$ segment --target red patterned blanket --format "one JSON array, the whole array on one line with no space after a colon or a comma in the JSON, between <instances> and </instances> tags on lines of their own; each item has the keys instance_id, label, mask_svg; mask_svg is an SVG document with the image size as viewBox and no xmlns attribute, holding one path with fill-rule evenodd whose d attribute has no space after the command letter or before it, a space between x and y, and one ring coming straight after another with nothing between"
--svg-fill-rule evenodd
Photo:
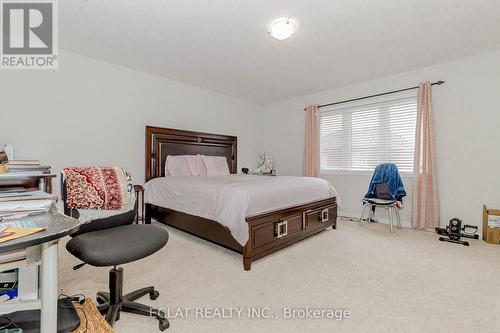
<instances>
[{"instance_id":1,"label":"red patterned blanket","mask_svg":"<svg viewBox=\"0 0 500 333\"><path fill-rule=\"evenodd\" d=\"M106 210L122 210L127 208L128 203L128 199L127 183L125 174L121 168L113 167L90 167L84 168L70 167L63 170L66 182L67 196L67 207L75 209Z\"/></svg>"}]
</instances>

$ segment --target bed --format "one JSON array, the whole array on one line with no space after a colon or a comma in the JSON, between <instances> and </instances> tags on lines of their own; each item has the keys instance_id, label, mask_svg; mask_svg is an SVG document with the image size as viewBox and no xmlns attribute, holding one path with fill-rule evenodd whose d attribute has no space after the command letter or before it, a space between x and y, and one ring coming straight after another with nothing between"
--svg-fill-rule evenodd
<instances>
[{"instance_id":1,"label":"bed","mask_svg":"<svg viewBox=\"0 0 500 333\"><path fill-rule=\"evenodd\" d=\"M243 268L248 271L254 261L303 240L328 228L336 229L337 211L337 194L328 182L317 178L256 176L237 174L237 137L231 136L146 126L146 197L145 222L150 224L153 219L237 252L243 255ZM222 156L226 158L231 175L215 177L165 177L165 162L168 155L197 155Z\"/></svg>"}]
</instances>

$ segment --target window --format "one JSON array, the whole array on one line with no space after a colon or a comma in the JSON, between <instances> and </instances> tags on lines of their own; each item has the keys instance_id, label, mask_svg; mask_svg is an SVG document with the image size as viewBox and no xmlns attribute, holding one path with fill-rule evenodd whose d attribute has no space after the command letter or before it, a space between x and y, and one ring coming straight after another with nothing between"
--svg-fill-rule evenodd
<instances>
[{"instance_id":1,"label":"window","mask_svg":"<svg viewBox=\"0 0 500 333\"><path fill-rule=\"evenodd\" d=\"M378 163L387 162L392 162L397 164L401 173L412 173L413 167L415 136L417 108L417 100L415 96L374 103L338 108L322 109L320 113L320 160L322 172L359 172L367 171L372 172Z\"/></svg>"}]
</instances>

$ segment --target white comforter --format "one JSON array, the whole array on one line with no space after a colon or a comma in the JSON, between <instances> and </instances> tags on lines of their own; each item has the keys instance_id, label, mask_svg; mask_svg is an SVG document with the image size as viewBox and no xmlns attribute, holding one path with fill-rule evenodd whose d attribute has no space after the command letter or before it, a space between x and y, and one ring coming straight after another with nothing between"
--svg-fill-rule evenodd
<instances>
[{"instance_id":1,"label":"white comforter","mask_svg":"<svg viewBox=\"0 0 500 333\"><path fill-rule=\"evenodd\" d=\"M152 179L145 184L145 202L216 221L230 229L232 235L241 245L245 245L248 239L248 226L244 218L275 210L337 196L336 190L328 181L319 178L303 177L291 177L279 176L275 177L244 175L229 175L231 176L208 177L165 177Z\"/></svg>"}]
</instances>

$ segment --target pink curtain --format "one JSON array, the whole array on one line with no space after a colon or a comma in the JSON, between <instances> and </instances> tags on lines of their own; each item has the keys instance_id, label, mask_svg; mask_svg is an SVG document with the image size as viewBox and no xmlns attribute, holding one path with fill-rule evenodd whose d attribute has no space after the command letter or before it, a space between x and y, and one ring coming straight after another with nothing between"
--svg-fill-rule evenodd
<instances>
[{"instance_id":1,"label":"pink curtain","mask_svg":"<svg viewBox=\"0 0 500 333\"><path fill-rule=\"evenodd\" d=\"M430 82L420 83L418 94L418 104L414 162L413 174L414 178L413 199L412 224L414 228L423 229L432 229L439 225L439 203L438 196L437 177L435 164L436 160L434 142L432 103L432 88Z\"/></svg>"},{"instance_id":2,"label":"pink curtain","mask_svg":"<svg viewBox=\"0 0 500 333\"><path fill-rule=\"evenodd\" d=\"M304 176L313 177L319 177L319 165L320 161L319 150L319 133L318 110L318 106L307 106L305 110L306 112L305 140L304 163Z\"/></svg>"}]
</instances>

